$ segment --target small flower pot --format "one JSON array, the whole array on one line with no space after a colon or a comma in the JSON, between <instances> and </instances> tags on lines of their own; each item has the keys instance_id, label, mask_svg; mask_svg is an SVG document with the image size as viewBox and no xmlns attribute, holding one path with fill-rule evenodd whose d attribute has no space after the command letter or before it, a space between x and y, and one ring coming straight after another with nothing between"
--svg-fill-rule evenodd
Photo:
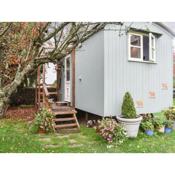
<instances>
[{"instance_id":1,"label":"small flower pot","mask_svg":"<svg viewBox=\"0 0 175 175\"><path fill-rule=\"evenodd\" d=\"M151 130L147 130L146 129L145 134L149 136L153 136L154 132Z\"/></svg>"},{"instance_id":2,"label":"small flower pot","mask_svg":"<svg viewBox=\"0 0 175 175\"><path fill-rule=\"evenodd\" d=\"M43 129L39 129L38 133L41 134L45 134L47 132Z\"/></svg>"},{"instance_id":3,"label":"small flower pot","mask_svg":"<svg viewBox=\"0 0 175 175\"><path fill-rule=\"evenodd\" d=\"M158 129L156 130L160 133L164 133L165 131L165 127L164 126Z\"/></svg>"},{"instance_id":4,"label":"small flower pot","mask_svg":"<svg viewBox=\"0 0 175 175\"><path fill-rule=\"evenodd\" d=\"M172 132L172 128L165 128L165 133L171 133Z\"/></svg>"},{"instance_id":5,"label":"small flower pot","mask_svg":"<svg viewBox=\"0 0 175 175\"><path fill-rule=\"evenodd\" d=\"M173 130L175 130L175 119L173 122Z\"/></svg>"}]
</instances>

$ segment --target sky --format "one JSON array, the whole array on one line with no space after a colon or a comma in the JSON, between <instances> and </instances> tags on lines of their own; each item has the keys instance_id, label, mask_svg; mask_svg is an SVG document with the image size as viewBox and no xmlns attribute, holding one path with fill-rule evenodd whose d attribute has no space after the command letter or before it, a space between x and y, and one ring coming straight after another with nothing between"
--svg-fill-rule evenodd
<instances>
[{"instance_id":1,"label":"sky","mask_svg":"<svg viewBox=\"0 0 175 175\"><path fill-rule=\"evenodd\" d=\"M55 81L57 77L56 78L56 73L54 64L53 63L50 63L46 64L46 71L45 80L46 84L53 84Z\"/></svg>"}]
</instances>

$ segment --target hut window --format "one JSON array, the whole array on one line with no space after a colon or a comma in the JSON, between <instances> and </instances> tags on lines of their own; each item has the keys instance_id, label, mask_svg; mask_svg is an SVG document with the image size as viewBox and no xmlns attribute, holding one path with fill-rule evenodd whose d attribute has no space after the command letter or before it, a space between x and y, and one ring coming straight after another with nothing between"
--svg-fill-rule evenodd
<instances>
[{"instance_id":1,"label":"hut window","mask_svg":"<svg viewBox=\"0 0 175 175\"><path fill-rule=\"evenodd\" d=\"M128 46L129 44L129 60L133 61L146 62L155 62L155 37L152 33L146 34L140 35L142 34L129 33L129 41Z\"/></svg>"},{"instance_id":2,"label":"hut window","mask_svg":"<svg viewBox=\"0 0 175 175\"><path fill-rule=\"evenodd\" d=\"M143 36L143 60L145 61L149 61L149 37L147 36Z\"/></svg>"},{"instance_id":3,"label":"hut window","mask_svg":"<svg viewBox=\"0 0 175 175\"><path fill-rule=\"evenodd\" d=\"M141 52L142 46L141 48L142 42L141 44L142 39L140 38L143 36L133 34L133 35L130 36L130 54L131 58L137 59L141 59Z\"/></svg>"}]
</instances>

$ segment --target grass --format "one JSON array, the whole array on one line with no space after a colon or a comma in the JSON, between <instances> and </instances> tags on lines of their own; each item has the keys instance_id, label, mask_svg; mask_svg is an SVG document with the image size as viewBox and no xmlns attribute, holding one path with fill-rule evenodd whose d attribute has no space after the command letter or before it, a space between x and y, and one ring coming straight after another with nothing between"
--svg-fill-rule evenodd
<instances>
[{"instance_id":1,"label":"grass","mask_svg":"<svg viewBox=\"0 0 175 175\"><path fill-rule=\"evenodd\" d=\"M109 145L97 134L93 128L86 128L85 126L81 126L81 129L79 133L63 134L49 134L45 135L41 134L32 134L28 132L29 125L26 121L17 119L16 120L8 119L0 119L0 152L3 153L15 152L16 153L78 153L122 153L126 153L130 152L131 153L163 153L168 152L170 153L175 152L175 131L169 134L160 134L156 133L153 137L146 136L144 133L140 132L137 138L133 139L129 139L121 145L116 147ZM163 113L157 113L158 117L163 117Z\"/></svg>"},{"instance_id":2,"label":"grass","mask_svg":"<svg viewBox=\"0 0 175 175\"><path fill-rule=\"evenodd\" d=\"M90 153L121 153L125 152L125 153L129 152L136 153L153 153L160 152L158 153L171 152L175 152L175 131L169 134L156 134L152 137L146 136L144 133L140 132L137 138L133 139L129 139L121 145L117 147L112 147L105 142L100 136L98 136L93 128L86 128L85 126L81 126L81 130L79 133L63 134L50 134L46 135L40 134L31 134L28 130L29 124L25 121L20 120L2 119L0 122L0 152L31 153ZM156 115L163 115L160 113Z\"/></svg>"}]
</instances>

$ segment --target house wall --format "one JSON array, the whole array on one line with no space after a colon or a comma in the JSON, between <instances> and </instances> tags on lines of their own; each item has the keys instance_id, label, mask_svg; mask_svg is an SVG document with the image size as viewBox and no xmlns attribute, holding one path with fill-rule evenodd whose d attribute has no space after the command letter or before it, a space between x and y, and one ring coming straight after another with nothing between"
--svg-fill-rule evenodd
<instances>
[{"instance_id":1,"label":"house wall","mask_svg":"<svg viewBox=\"0 0 175 175\"><path fill-rule=\"evenodd\" d=\"M75 61L75 104L76 108L80 109L94 114L103 116L104 114L104 36L103 31L97 33L83 43L81 48L77 48L76 50Z\"/></svg>"},{"instance_id":2,"label":"house wall","mask_svg":"<svg viewBox=\"0 0 175 175\"><path fill-rule=\"evenodd\" d=\"M175 51L173 54L173 77L175 77Z\"/></svg>"},{"instance_id":3,"label":"house wall","mask_svg":"<svg viewBox=\"0 0 175 175\"><path fill-rule=\"evenodd\" d=\"M104 81L104 116L113 116L117 115L121 113L121 108L123 97L126 91L130 92L134 100L137 111L137 113L143 113L158 112L172 105L173 100L172 95L173 97L173 77L172 40L172 36L159 26L155 24L147 23L136 23L132 24L132 27L137 27L140 29L146 29L148 28L152 31L157 32L163 35L157 39L156 56L156 64L153 64L128 61L128 36L124 30L126 26L131 24L127 23L121 28L115 25L107 25L104 32ZM155 98L150 98L149 93L150 91L155 92ZM162 89L162 83L165 83L168 87L167 91ZM141 104L139 107L138 103L143 103L143 107Z\"/></svg>"}]
</instances>

